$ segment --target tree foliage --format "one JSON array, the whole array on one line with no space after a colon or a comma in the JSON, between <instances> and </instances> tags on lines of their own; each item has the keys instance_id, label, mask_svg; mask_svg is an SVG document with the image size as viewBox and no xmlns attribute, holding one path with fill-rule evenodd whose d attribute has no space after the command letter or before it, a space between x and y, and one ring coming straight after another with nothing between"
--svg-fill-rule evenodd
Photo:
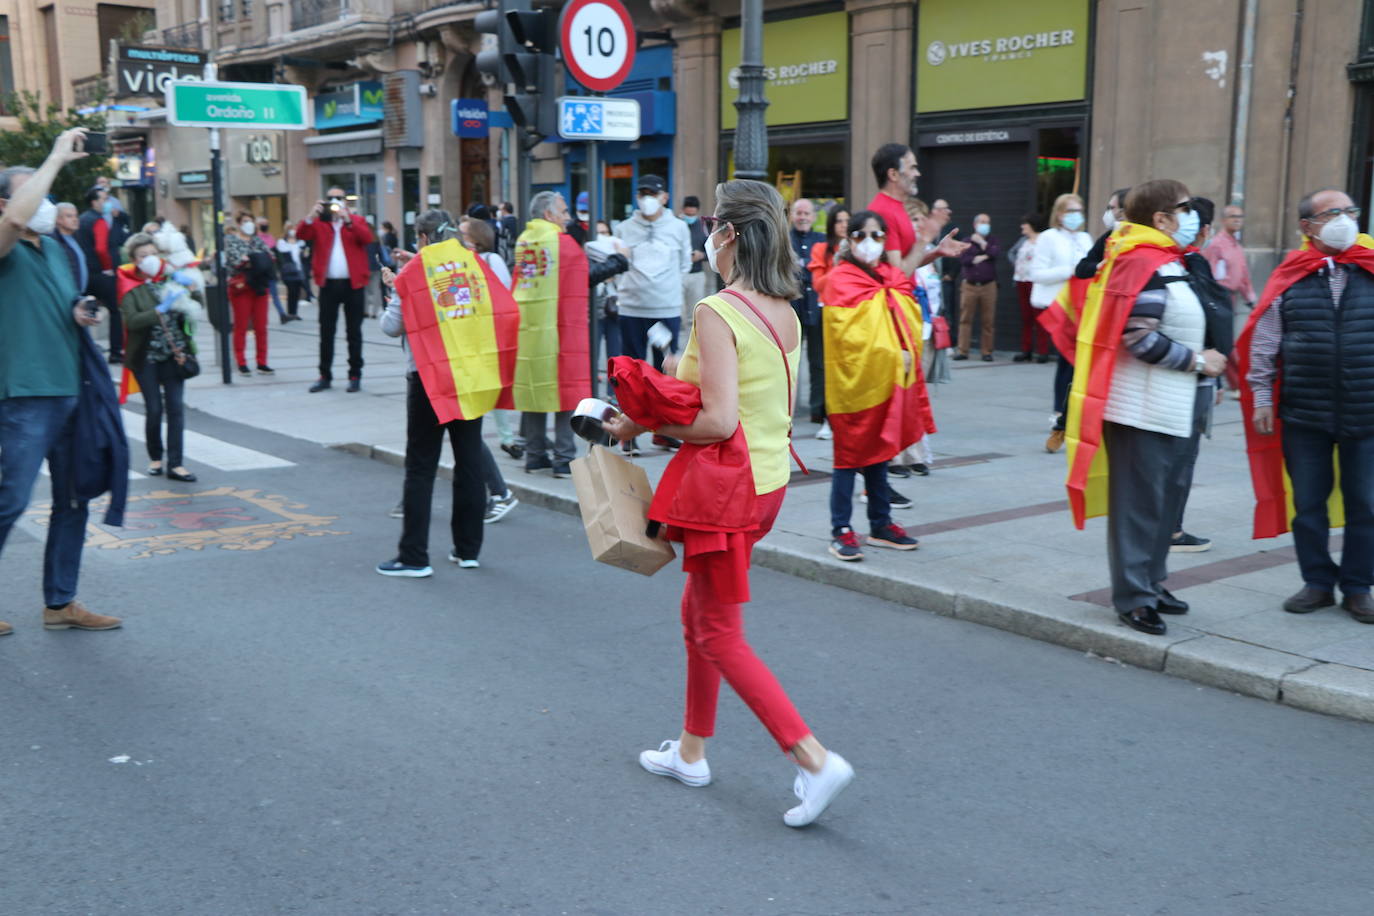
<instances>
[{"instance_id":1,"label":"tree foliage","mask_svg":"<svg viewBox=\"0 0 1374 916\"><path fill-rule=\"evenodd\" d=\"M19 118L19 129L0 132L0 162L6 166L23 165L37 168L47 158L59 134L72 127L84 127L97 131L105 131L106 123L103 113L84 115L71 111L64 112L56 104L43 105L36 93L24 92L8 98L6 107ZM71 201L84 210L84 195L94 184L98 177L114 177L110 158L91 156L69 164L61 172L53 184L52 195L57 201Z\"/></svg>"}]
</instances>

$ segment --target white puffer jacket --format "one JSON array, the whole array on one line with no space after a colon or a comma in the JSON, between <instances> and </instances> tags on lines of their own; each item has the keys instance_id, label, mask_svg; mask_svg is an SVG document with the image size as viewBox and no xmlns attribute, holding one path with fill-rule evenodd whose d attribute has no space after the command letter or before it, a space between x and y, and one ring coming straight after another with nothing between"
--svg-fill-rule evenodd
<instances>
[{"instance_id":1,"label":"white puffer jacket","mask_svg":"<svg viewBox=\"0 0 1374 916\"><path fill-rule=\"evenodd\" d=\"M1093 241L1086 231L1071 232L1058 228L1050 228L1040 233L1037 238L1029 270L1030 279L1033 283L1030 300L1033 307L1042 309L1052 305L1063 286L1073 274L1074 268L1092 247Z\"/></svg>"},{"instance_id":2,"label":"white puffer jacket","mask_svg":"<svg viewBox=\"0 0 1374 916\"><path fill-rule=\"evenodd\" d=\"M1189 437L1192 432L1198 375L1194 372L1167 368L1140 361L1123 345L1118 348L1109 397L1104 412L1104 419L1111 422L1179 437ZM1167 301L1158 332L1197 353L1202 351L1205 336L1205 313L1197 297L1187 282L1173 282L1166 285ZM1187 272L1181 263L1169 263L1157 270L1160 277L1184 277Z\"/></svg>"}]
</instances>

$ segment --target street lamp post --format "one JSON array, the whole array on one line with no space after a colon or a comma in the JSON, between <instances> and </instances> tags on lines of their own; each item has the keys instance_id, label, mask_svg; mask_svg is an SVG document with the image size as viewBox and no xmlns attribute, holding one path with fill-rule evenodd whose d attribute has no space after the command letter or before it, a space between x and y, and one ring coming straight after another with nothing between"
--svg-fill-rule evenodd
<instances>
[{"instance_id":1,"label":"street lamp post","mask_svg":"<svg viewBox=\"0 0 1374 916\"><path fill-rule=\"evenodd\" d=\"M762 58L763 47L762 32L762 0L741 0L742 50L738 81L738 96L734 104L738 112L738 123L735 140L735 177L765 181L767 177L768 148L765 110L768 105L765 95L765 79Z\"/></svg>"}]
</instances>

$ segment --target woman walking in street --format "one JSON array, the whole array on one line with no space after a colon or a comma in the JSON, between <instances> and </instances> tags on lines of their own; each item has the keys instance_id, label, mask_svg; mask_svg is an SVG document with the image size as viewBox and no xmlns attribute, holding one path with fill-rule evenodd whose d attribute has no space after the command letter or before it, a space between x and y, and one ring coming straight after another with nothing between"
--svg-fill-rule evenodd
<instances>
[{"instance_id":1,"label":"woman walking in street","mask_svg":"<svg viewBox=\"0 0 1374 916\"><path fill-rule=\"evenodd\" d=\"M715 215L706 219L706 251L710 265L728 284L723 293L703 299L696 307L692 332L676 372L679 378L700 386L703 408L689 426L664 426L654 432L693 444L723 443L741 426L747 443L756 499L752 530L725 533L690 531L683 537L687 580L681 607L687 656L686 711L681 735L639 755L642 768L692 786L705 786L712 780L704 748L714 729L720 680L724 677L799 767L793 790L801 802L786 813L783 822L796 828L812 823L853 779L853 769L839 754L826 750L811 732L769 668L759 660L743 637L742 605L749 600L748 567L752 546L770 530L781 506L790 471L788 458L795 375L799 360L801 329L790 303L799 291L782 198L771 185L736 179L717 186ZM607 431L623 443L649 431L623 415L607 424Z\"/></svg>"},{"instance_id":2,"label":"woman walking in street","mask_svg":"<svg viewBox=\"0 0 1374 916\"><path fill-rule=\"evenodd\" d=\"M288 299L286 313L283 323L301 319L298 313L299 302L302 296L305 276L305 266L303 259L305 243L297 239L296 234L295 223L288 223L282 238L278 239L275 247L280 276L286 286Z\"/></svg>"},{"instance_id":3,"label":"woman walking in street","mask_svg":"<svg viewBox=\"0 0 1374 916\"><path fill-rule=\"evenodd\" d=\"M257 225L251 213L241 210L235 222L227 222L225 229L225 262L229 275L228 290L233 316L233 338L234 354L239 373L245 376L252 376L246 360L246 335L251 325L254 334L256 362L259 374L272 375L273 371L267 363L268 341L268 289L272 279L273 259L265 243L257 237Z\"/></svg>"},{"instance_id":4,"label":"woman walking in street","mask_svg":"<svg viewBox=\"0 0 1374 916\"><path fill-rule=\"evenodd\" d=\"M196 482L196 475L184 467L184 379L179 370L179 356L195 355L194 322L202 312L202 293L188 289L199 281L191 271L177 271L160 256L153 236L141 232L128 239L123 253L126 264L118 270L119 304L127 335L125 368L135 375L145 403L145 443L150 461L147 474L184 482ZM167 427L165 465L162 432L164 407Z\"/></svg>"},{"instance_id":5,"label":"woman walking in street","mask_svg":"<svg viewBox=\"0 0 1374 916\"><path fill-rule=\"evenodd\" d=\"M1056 200L1052 211L1050 227L1038 235L1030 269L1030 278L1032 282L1031 306L1039 312L1053 304L1065 284L1073 276L1075 267L1092 246L1093 239L1083 228L1085 221L1083 200L1075 194L1061 194ZM1065 433L1066 403L1073 376L1073 365L1064 354L1059 354L1053 392L1055 419L1051 433L1045 444L1047 452L1056 452L1063 444Z\"/></svg>"},{"instance_id":6,"label":"woman walking in street","mask_svg":"<svg viewBox=\"0 0 1374 916\"><path fill-rule=\"evenodd\" d=\"M1033 285L1030 272L1034 256L1036 242L1042 226L1041 214L1027 214L1021 218L1020 229L1021 237L1012 247L1009 256L1013 264L1013 278L1020 308L1021 324L1021 352L1012 361L1020 363L1029 363L1034 359L1041 363L1048 362L1050 336L1038 321L1041 311L1033 306L1031 300Z\"/></svg>"}]
</instances>

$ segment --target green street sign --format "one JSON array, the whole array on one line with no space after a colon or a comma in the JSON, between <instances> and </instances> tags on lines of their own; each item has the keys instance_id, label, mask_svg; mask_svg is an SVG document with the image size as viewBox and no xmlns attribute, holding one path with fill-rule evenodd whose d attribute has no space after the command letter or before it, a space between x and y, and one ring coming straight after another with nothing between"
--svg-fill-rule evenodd
<instances>
[{"instance_id":1,"label":"green street sign","mask_svg":"<svg viewBox=\"0 0 1374 916\"><path fill-rule=\"evenodd\" d=\"M167 82L166 103L168 123L174 126L301 130L311 127L310 109L305 87L296 85L188 80Z\"/></svg>"}]
</instances>

